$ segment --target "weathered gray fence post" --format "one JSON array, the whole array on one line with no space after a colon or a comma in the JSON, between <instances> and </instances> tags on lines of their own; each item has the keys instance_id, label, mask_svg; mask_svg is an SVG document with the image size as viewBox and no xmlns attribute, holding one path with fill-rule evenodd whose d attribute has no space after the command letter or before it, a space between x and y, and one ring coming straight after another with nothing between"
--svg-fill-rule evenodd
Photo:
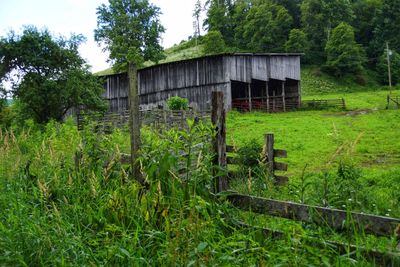
<instances>
[{"instance_id":1,"label":"weathered gray fence post","mask_svg":"<svg viewBox=\"0 0 400 267\"><path fill-rule=\"evenodd\" d=\"M140 184L144 185L144 180L141 174L140 170L140 166L138 160L138 152L140 148L140 122L139 101L139 97L137 79L137 68L134 62L129 62L128 65L129 91L129 114L131 146L131 161L132 175Z\"/></svg>"},{"instance_id":2,"label":"weathered gray fence post","mask_svg":"<svg viewBox=\"0 0 400 267\"><path fill-rule=\"evenodd\" d=\"M227 165L226 152L226 134L225 117L224 96L223 92L212 92L212 110L211 119L213 124L216 128L216 133L213 139L213 148L215 153L214 164L215 165L220 167L226 169ZM228 184L226 175L218 177L216 181L216 192L220 192L224 191L228 189Z\"/></svg>"},{"instance_id":3,"label":"weathered gray fence post","mask_svg":"<svg viewBox=\"0 0 400 267\"><path fill-rule=\"evenodd\" d=\"M268 134L265 134L266 153L268 167L268 171L271 176L274 176L274 134L270 133L266 133Z\"/></svg>"},{"instance_id":4,"label":"weathered gray fence post","mask_svg":"<svg viewBox=\"0 0 400 267\"><path fill-rule=\"evenodd\" d=\"M266 155L269 175L275 179L276 184L280 185L284 185L288 182L288 178L287 176L283 176L275 175L275 170L282 171L287 171L287 169L288 165L286 163L276 162L275 163L275 158L287 158L287 151L285 150L278 149L274 149L274 134L270 133L266 133L264 137L265 138L266 152L265 150Z\"/></svg>"}]
</instances>

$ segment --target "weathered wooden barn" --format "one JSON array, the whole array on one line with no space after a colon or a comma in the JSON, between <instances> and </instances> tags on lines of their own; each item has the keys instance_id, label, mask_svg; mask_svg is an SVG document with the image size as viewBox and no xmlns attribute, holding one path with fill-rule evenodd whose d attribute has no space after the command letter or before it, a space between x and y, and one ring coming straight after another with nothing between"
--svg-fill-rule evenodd
<instances>
[{"instance_id":1,"label":"weathered wooden barn","mask_svg":"<svg viewBox=\"0 0 400 267\"><path fill-rule=\"evenodd\" d=\"M161 105L165 105L165 101L172 96L179 96L187 98L192 106L200 110L210 109L211 91L223 91L225 96L226 109L236 108L243 110L250 110L261 109L269 112L278 111L283 111L299 107L301 95L300 91L300 54L268 54L236 53L203 57L156 65L139 70L138 75L139 92L141 108L150 109ZM128 108L128 79L126 73L106 75L105 90L105 97L109 100L111 112L120 112Z\"/></svg>"}]
</instances>

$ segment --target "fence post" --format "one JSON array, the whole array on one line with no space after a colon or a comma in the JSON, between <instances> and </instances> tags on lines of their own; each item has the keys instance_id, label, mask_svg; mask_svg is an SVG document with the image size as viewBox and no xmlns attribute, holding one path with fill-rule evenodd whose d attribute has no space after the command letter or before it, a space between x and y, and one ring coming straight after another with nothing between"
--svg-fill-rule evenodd
<instances>
[{"instance_id":1,"label":"fence post","mask_svg":"<svg viewBox=\"0 0 400 267\"><path fill-rule=\"evenodd\" d=\"M145 183L140 171L140 166L138 160L138 152L140 148L140 120L139 103L139 99L137 79L137 68L134 62L129 62L128 65L129 89L129 104L130 126L131 152L131 163L132 175L140 184L144 185Z\"/></svg>"},{"instance_id":2,"label":"fence post","mask_svg":"<svg viewBox=\"0 0 400 267\"><path fill-rule=\"evenodd\" d=\"M390 102L390 98L388 94L387 97L387 102L386 109L389 109Z\"/></svg>"},{"instance_id":3,"label":"fence post","mask_svg":"<svg viewBox=\"0 0 400 267\"><path fill-rule=\"evenodd\" d=\"M267 133L266 135L265 133L265 138L267 158L268 168L269 174L272 176L274 176L274 134L272 133Z\"/></svg>"},{"instance_id":4,"label":"fence post","mask_svg":"<svg viewBox=\"0 0 400 267\"><path fill-rule=\"evenodd\" d=\"M226 132L225 117L224 96L223 92L212 92L212 108L211 119L213 124L216 128L216 132L213 138L213 149L215 153L214 165L226 169L227 165L226 152ZM216 187L215 185L216 192L220 192L224 191L228 189L228 184L226 175L218 177L216 181Z\"/></svg>"}]
</instances>

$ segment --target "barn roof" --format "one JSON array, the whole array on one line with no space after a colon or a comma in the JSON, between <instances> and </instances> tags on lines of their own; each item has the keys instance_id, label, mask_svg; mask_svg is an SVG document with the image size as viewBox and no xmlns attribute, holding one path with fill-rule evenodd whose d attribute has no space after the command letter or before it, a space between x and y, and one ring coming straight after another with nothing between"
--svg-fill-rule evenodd
<instances>
[{"instance_id":1,"label":"barn roof","mask_svg":"<svg viewBox=\"0 0 400 267\"><path fill-rule=\"evenodd\" d=\"M301 53L253 53L239 52L237 53L225 53L213 55L210 55L179 60L156 64L149 66L144 67L139 69L139 71L153 68L165 65L170 65L178 63L195 61L200 59L207 58L213 58L227 56L301 56L305 54ZM127 72L111 73L107 72L107 70L96 73L98 77L99 76L111 76L121 74ZM111 72L113 72L112 69Z\"/></svg>"}]
</instances>

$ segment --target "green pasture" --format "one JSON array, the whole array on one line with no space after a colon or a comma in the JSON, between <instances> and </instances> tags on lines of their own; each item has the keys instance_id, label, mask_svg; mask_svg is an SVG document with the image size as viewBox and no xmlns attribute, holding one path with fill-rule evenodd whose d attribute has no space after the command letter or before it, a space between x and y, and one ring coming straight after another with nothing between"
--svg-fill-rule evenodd
<instances>
[{"instance_id":1,"label":"green pasture","mask_svg":"<svg viewBox=\"0 0 400 267\"><path fill-rule=\"evenodd\" d=\"M277 147L288 151L289 174L299 174L304 166L308 164L309 170L317 171L331 168L338 158L345 156L361 167L374 169L379 168L385 169L394 166L400 162L400 142L395 141L400 139L400 110L385 109L387 91L369 91L371 92L349 93L319 96L309 96L305 99L316 99L345 98L348 110L332 110L304 111L270 114L257 112L247 113L229 112L227 122L227 138L229 143L239 146L248 140L254 139L263 144L264 133L274 133Z\"/></svg>"}]
</instances>

